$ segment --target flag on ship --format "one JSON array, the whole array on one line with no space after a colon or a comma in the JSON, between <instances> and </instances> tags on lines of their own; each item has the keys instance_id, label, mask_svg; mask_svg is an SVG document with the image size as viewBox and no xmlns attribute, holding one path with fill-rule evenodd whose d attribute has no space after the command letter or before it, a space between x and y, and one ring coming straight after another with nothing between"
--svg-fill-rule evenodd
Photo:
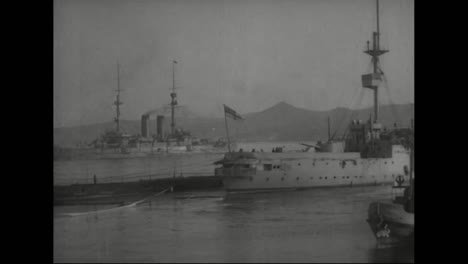
<instances>
[{"instance_id":1,"label":"flag on ship","mask_svg":"<svg viewBox=\"0 0 468 264\"><path fill-rule=\"evenodd\" d=\"M231 108L227 107L229 106L224 105L224 111L226 116L231 118L235 120L239 120L237 119L243 120L243 119L236 111Z\"/></svg>"}]
</instances>

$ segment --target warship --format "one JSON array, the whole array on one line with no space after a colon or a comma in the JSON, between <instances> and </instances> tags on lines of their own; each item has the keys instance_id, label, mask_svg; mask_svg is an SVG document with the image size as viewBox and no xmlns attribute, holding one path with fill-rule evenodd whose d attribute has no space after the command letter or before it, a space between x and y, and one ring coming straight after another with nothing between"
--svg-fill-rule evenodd
<instances>
[{"instance_id":1,"label":"warship","mask_svg":"<svg viewBox=\"0 0 468 264\"><path fill-rule=\"evenodd\" d=\"M224 154L224 158L216 162L215 175L222 177L224 188L228 191L240 191L278 189L293 189L318 187L392 184L398 176L408 179L409 155L409 129L388 129L379 122L379 87L386 79L379 63L379 57L389 51L380 48L379 13L378 0L377 1L377 29L372 35L372 47L367 43L367 48L364 52L371 57L373 68L372 73L361 75L362 87L373 91L373 116L368 121L352 120L348 127L343 140L331 140L308 148L302 152L286 152L279 148L275 149L271 152L256 152L230 151Z\"/></svg>"},{"instance_id":2,"label":"warship","mask_svg":"<svg viewBox=\"0 0 468 264\"><path fill-rule=\"evenodd\" d=\"M131 135L122 131L120 127L120 107L123 103L120 98L120 67L117 63L117 81L116 98L113 104L116 110L114 121L115 123L115 128L106 131L98 138L89 144L89 147L93 148L97 154L102 154L106 156L122 156L122 154L141 155L164 153L186 153L209 152L216 152L223 153L226 148L226 142L222 138L212 142L207 139L199 138L192 135L189 131L176 127L175 111L178 106L175 82L175 66L178 62L174 60L172 64L172 90L170 94L171 100L169 105L160 109L147 111L141 117L141 133L136 135ZM156 113L156 134L151 134L150 127L150 117ZM167 108L171 110L170 121L170 132L165 129L167 127L164 113Z\"/></svg>"}]
</instances>

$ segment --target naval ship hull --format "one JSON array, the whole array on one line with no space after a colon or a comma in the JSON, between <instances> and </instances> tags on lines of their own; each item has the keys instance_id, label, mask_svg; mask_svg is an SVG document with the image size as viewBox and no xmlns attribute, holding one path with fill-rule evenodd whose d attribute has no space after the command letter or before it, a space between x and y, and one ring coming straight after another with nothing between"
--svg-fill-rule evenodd
<instances>
[{"instance_id":1,"label":"naval ship hull","mask_svg":"<svg viewBox=\"0 0 468 264\"><path fill-rule=\"evenodd\" d=\"M237 159L231 161L233 166L229 166L229 161L224 161L227 165L216 169L215 174L223 178L223 186L228 191L244 191L259 190L292 189L323 187L354 186L389 184L393 184L398 175L402 175L407 180L405 173L409 165L409 156L407 151L402 148L395 148L391 158L361 158L359 153L244 153L248 157L242 158L240 153L236 153Z\"/></svg>"}]
</instances>

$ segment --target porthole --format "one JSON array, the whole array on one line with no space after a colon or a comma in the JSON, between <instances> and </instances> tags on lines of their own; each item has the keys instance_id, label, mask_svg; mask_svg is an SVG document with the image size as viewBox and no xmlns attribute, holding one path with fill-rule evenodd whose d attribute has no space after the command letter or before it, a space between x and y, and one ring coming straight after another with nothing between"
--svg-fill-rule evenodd
<instances>
[{"instance_id":1,"label":"porthole","mask_svg":"<svg viewBox=\"0 0 468 264\"><path fill-rule=\"evenodd\" d=\"M266 181L269 181L269 177L268 178L267 176Z\"/></svg>"},{"instance_id":2,"label":"porthole","mask_svg":"<svg viewBox=\"0 0 468 264\"><path fill-rule=\"evenodd\" d=\"M334 176L334 179L336 179L336 176Z\"/></svg>"},{"instance_id":3,"label":"porthole","mask_svg":"<svg viewBox=\"0 0 468 264\"><path fill-rule=\"evenodd\" d=\"M298 163L298 166L301 166L301 163Z\"/></svg>"},{"instance_id":4,"label":"porthole","mask_svg":"<svg viewBox=\"0 0 468 264\"><path fill-rule=\"evenodd\" d=\"M328 165L328 162L326 162L326 165Z\"/></svg>"},{"instance_id":5,"label":"porthole","mask_svg":"<svg viewBox=\"0 0 468 264\"><path fill-rule=\"evenodd\" d=\"M348 179L351 177L347 176L347 180Z\"/></svg>"},{"instance_id":6,"label":"porthole","mask_svg":"<svg viewBox=\"0 0 468 264\"><path fill-rule=\"evenodd\" d=\"M322 177L319 177L319 179L322 179Z\"/></svg>"},{"instance_id":7,"label":"porthole","mask_svg":"<svg viewBox=\"0 0 468 264\"><path fill-rule=\"evenodd\" d=\"M324 178L327 179L327 177Z\"/></svg>"},{"instance_id":8,"label":"porthole","mask_svg":"<svg viewBox=\"0 0 468 264\"><path fill-rule=\"evenodd\" d=\"M310 177L311 180L313 180L313 177Z\"/></svg>"},{"instance_id":9,"label":"porthole","mask_svg":"<svg viewBox=\"0 0 468 264\"><path fill-rule=\"evenodd\" d=\"M296 179L298 182L299 178L299 177L297 177Z\"/></svg>"},{"instance_id":10,"label":"porthole","mask_svg":"<svg viewBox=\"0 0 468 264\"><path fill-rule=\"evenodd\" d=\"M353 176L356 178L357 178L357 176Z\"/></svg>"},{"instance_id":11,"label":"porthole","mask_svg":"<svg viewBox=\"0 0 468 264\"><path fill-rule=\"evenodd\" d=\"M253 179L253 177L248 178L250 179L251 182Z\"/></svg>"},{"instance_id":12,"label":"porthole","mask_svg":"<svg viewBox=\"0 0 468 264\"><path fill-rule=\"evenodd\" d=\"M283 178L282 176L281 181L284 181L284 177Z\"/></svg>"}]
</instances>

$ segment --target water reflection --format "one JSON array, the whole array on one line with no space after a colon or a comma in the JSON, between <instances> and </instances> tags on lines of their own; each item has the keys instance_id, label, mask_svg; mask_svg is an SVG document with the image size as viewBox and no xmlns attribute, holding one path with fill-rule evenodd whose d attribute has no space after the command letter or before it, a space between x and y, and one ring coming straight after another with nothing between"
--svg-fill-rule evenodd
<instances>
[{"instance_id":1,"label":"water reflection","mask_svg":"<svg viewBox=\"0 0 468 264\"><path fill-rule=\"evenodd\" d=\"M76 217L54 218L54 261L148 262L405 262L413 260L411 247L376 248L376 241L365 220L369 200L387 198L386 188L354 188L319 189L304 191L240 194L227 194L223 192L191 193L170 193L157 197L135 207L99 214Z\"/></svg>"},{"instance_id":2,"label":"water reflection","mask_svg":"<svg viewBox=\"0 0 468 264\"><path fill-rule=\"evenodd\" d=\"M369 262L376 263L414 263L414 239L410 239L412 240L402 242L402 243L390 247L386 246L381 246L377 244L374 248L369 251Z\"/></svg>"}]
</instances>

